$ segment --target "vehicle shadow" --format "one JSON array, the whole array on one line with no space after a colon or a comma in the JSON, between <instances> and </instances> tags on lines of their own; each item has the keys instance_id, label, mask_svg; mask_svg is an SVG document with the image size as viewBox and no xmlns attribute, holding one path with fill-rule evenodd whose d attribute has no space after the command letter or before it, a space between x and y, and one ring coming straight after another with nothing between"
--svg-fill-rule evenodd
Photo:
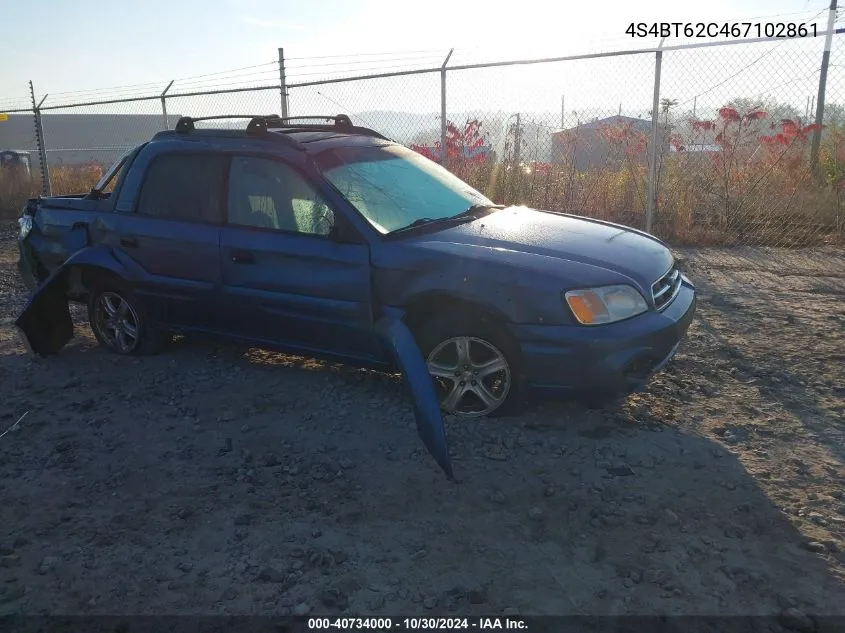
<instances>
[{"instance_id":1,"label":"vehicle shadow","mask_svg":"<svg viewBox=\"0 0 845 633\"><path fill-rule=\"evenodd\" d=\"M845 321L845 313L837 319L835 307L839 305L835 290L815 280L812 288L790 288L800 299L790 301L782 290L780 301L771 301L771 289L764 286L743 290L742 294L724 293L723 288L741 288L746 286L742 271L736 273L721 271L719 282L702 284L708 294L697 317L698 324L717 345L714 355L731 365L731 378L756 389L763 403L772 403L780 406L808 433L815 436L841 463L845 463L845 427L842 423L845 376L845 356L841 351ZM807 292L813 292L820 316L808 316L804 308L804 299L799 296ZM752 406L751 413L757 412Z\"/></svg>"},{"instance_id":2,"label":"vehicle shadow","mask_svg":"<svg viewBox=\"0 0 845 633\"><path fill-rule=\"evenodd\" d=\"M77 567L97 602L83 601L70 584L61 589L36 570L44 548L20 546L32 565L0 571L0 580L31 588L25 597L28 613L41 608L72 613L282 613L304 601L314 614L485 615L492 613L607 615L635 614L775 616L791 606L814 616L841 612L845 601L835 552L808 542L732 452L688 427L667 425L659 408L627 404L614 411L592 411L568 404L542 405L520 416L467 423L447 421L458 484L449 483L422 448L413 430L411 406L397 384L357 372L306 366L306 361L256 359L244 346L177 344L170 353L142 359L111 357L81 336L63 353L26 370L24 356L4 355L0 363L21 379L12 385L28 400L33 424L15 434L15 452L0 459L0 480L10 513L0 538L13 542L33 525L42 525L39 538L64 551L78 552L95 529L97 564ZM133 563L126 543L155 555L156 569L174 569L189 558L204 574L184 573L178 582L153 582L156 571ZM294 560L302 561L294 581L267 581L267 566L284 569ZM237 571L216 552L221 549L257 560ZM66 486L67 473L81 468L77 488ZM237 596L221 603L218 596L236 583ZM684 630L693 631L705 620L684 622ZM84 381L67 387L72 373ZM130 563L135 573L119 573Z\"/></svg>"},{"instance_id":3,"label":"vehicle shadow","mask_svg":"<svg viewBox=\"0 0 845 633\"><path fill-rule=\"evenodd\" d=\"M5 405L3 428L28 409L29 417L0 446L0 485L8 518L0 528L0 544L15 543L21 567L0 567L0 613L50 611L67 613L280 614L306 603L313 614L442 615L538 614L607 616L629 614L699 616L698 620L674 619L676 629L693 632L718 615L717 629L765 631L812 616L809 630L827 631L843 621L821 620L824 615L844 616L842 531L807 526L781 510L780 491L807 485L774 457L762 464L748 458L754 447L729 446L709 433L708 425L727 425L743 411L731 393L692 393L704 376L716 386L744 378L743 367L762 362L715 324L715 337L707 330L712 308L708 302L674 362L647 389L612 408L592 411L572 404L536 404L518 416L470 422L447 419L447 431L459 484L449 484L422 447L414 430L411 404L398 377L192 337L177 341L168 353L142 358L113 357L97 347L89 330L77 320L77 337L58 356L32 361L10 343L0 355L0 399ZM52 575L39 573L39 562L53 551L67 552ZM740 372L705 371L719 362L739 363ZM773 383L762 391L766 399L784 398ZM777 434L764 439L789 445L789 436Z\"/></svg>"}]
</instances>

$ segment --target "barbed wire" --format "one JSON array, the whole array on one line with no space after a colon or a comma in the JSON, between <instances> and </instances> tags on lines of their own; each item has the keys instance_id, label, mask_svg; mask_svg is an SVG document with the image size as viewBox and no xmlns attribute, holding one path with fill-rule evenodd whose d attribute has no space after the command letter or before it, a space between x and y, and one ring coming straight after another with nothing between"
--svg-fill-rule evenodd
<instances>
[{"instance_id":1,"label":"barbed wire","mask_svg":"<svg viewBox=\"0 0 845 633\"><path fill-rule=\"evenodd\" d=\"M700 97L705 95L722 86L754 66L790 40L787 38L776 44L748 64L718 83L695 95L691 98L677 105L682 106L694 101ZM825 8L814 15L813 20L829 9Z\"/></svg>"},{"instance_id":2,"label":"barbed wire","mask_svg":"<svg viewBox=\"0 0 845 633\"><path fill-rule=\"evenodd\" d=\"M376 53L360 53L287 58L304 62L286 68L287 80L289 84L305 78L354 79L355 75L407 70L412 71L439 66L444 51L437 49L416 51L399 51ZM167 96L176 96L185 91L197 92L230 88L243 88L253 84L278 82L278 60L268 62L215 72L176 78ZM167 86L168 81L162 81L53 93L49 93L49 106L56 107L57 97L71 105L74 100L90 102L139 98L149 98ZM790 40L785 38L742 68L678 105L683 106L719 88L756 65ZM23 96L2 102L2 109L26 109L30 101ZM753 16L761 18L803 14L810 11ZM481 50L477 47L468 47L459 52L466 54ZM824 13L827 9L814 13L813 19ZM790 84L802 78L797 78L782 85ZM345 61L318 61L323 60L337 60L341 58ZM154 87L157 91L143 90Z\"/></svg>"}]
</instances>

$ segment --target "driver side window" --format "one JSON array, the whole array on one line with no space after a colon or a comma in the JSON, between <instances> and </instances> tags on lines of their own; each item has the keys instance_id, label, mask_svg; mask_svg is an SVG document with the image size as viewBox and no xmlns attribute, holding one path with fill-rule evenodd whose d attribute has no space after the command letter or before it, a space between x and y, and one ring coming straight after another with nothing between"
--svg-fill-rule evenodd
<instances>
[{"instance_id":1,"label":"driver side window","mask_svg":"<svg viewBox=\"0 0 845 633\"><path fill-rule=\"evenodd\" d=\"M315 189L298 171L287 165L273 160L258 157L241 156L232 158L229 179L228 224L323 236L329 235L334 223L333 212Z\"/></svg>"}]
</instances>

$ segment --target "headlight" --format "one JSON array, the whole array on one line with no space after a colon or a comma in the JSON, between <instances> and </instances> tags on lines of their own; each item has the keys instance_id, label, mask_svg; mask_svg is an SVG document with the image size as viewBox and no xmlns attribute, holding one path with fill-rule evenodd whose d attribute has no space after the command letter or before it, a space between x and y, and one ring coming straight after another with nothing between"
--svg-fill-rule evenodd
<instances>
[{"instance_id":1,"label":"headlight","mask_svg":"<svg viewBox=\"0 0 845 633\"><path fill-rule=\"evenodd\" d=\"M614 285L569 291L565 293L565 300L579 323L586 325L595 325L611 323L632 317L647 311L648 307L642 295L634 287L627 285Z\"/></svg>"},{"instance_id":2,"label":"headlight","mask_svg":"<svg viewBox=\"0 0 845 633\"><path fill-rule=\"evenodd\" d=\"M18 219L19 227L20 225L19 235L19 239L24 240L32 229L33 223L32 216L26 214Z\"/></svg>"}]
</instances>

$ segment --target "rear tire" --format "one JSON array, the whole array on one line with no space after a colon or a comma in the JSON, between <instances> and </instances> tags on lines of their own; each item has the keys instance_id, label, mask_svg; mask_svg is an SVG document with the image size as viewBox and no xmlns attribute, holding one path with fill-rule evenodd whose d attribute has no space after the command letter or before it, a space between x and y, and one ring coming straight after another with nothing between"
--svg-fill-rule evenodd
<instances>
[{"instance_id":1,"label":"rear tire","mask_svg":"<svg viewBox=\"0 0 845 633\"><path fill-rule=\"evenodd\" d=\"M417 328L416 336L421 352L429 367L442 411L463 418L492 417L515 413L523 391L518 348L504 328L497 323L482 317L468 318L438 317Z\"/></svg>"},{"instance_id":2,"label":"rear tire","mask_svg":"<svg viewBox=\"0 0 845 633\"><path fill-rule=\"evenodd\" d=\"M88 306L89 323L98 343L111 353L122 355L145 355L157 353L162 350L170 339L168 334L151 329L148 324L145 313L131 289L124 283L114 280L97 282L89 295Z\"/></svg>"}]
</instances>

